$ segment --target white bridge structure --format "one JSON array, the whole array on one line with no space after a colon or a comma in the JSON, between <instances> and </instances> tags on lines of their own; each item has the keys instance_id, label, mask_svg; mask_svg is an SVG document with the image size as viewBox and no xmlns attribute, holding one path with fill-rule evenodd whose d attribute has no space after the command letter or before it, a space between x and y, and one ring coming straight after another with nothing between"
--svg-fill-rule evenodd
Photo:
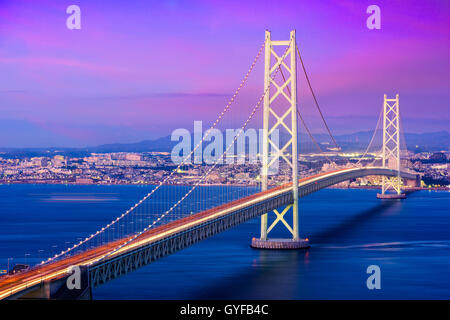
<instances>
[{"instance_id":1,"label":"white bridge structure","mask_svg":"<svg viewBox=\"0 0 450 320\"><path fill-rule=\"evenodd\" d=\"M420 183L420 176L402 169L400 165L400 151L399 98L389 99L384 95L383 116L382 166L369 165L364 167L358 162L350 167L319 173L299 179L298 164L298 119L303 123L311 139L315 141L299 111L297 103L297 62L300 61L316 105L333 142L339 148L321 112L304 66L296 40L296 33L294 29L287 40L272 40L270 31L266 31L265 40L251 66L237 90L211 127L215 128L231 107L264 49L265 55L263 93L243 125L244 130L263 103L263 126L264 132L260 189L253 193L231 198L207 205L208 198L213 196L199 191L203 182L234 144L238 135L216 162L209 166L199 181L185 189L175 202L162 207L160 199L169 199L172 179L200 146L201 141L180 164L142 199L110 222L80 241L26 271L0 277L0 299L74 299L91 298L93 288L228 229L256 217L261 217L260 236L252 239L251 246L255 248L272 249L297 249L310 247L309 239L301 239L298 209L298 199L325 188L345 181L368 176L383 176L380 198L394 198L405 197L401 192L402 179ZM274 187L269 186L268 174L275 161L285 161L290 168L291 178L289 182ZM67 280L71 275L68 269L77 265L81 273L81 288L68 290ZM270 139L275 129L285 130L289 137L287 143L279 147ZM271 239L268 235L277 224L282 224L289 235L284 239ZM191 198L198 199L195 209L185 205ZM285 104L274 104L276 98L280 98ZM287 221L287 215L292 215L292 226ZM277 48L283 48L284 54L277 53Z\"/></svg>"}]
</instances>

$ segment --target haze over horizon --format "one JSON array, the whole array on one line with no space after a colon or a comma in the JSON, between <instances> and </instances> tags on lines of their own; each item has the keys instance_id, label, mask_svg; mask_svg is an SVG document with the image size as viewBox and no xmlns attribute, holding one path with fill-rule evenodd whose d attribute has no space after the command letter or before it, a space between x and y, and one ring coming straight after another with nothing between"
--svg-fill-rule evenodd
<instances>
[{"instance_id":1,"label":"haze over horizon","mask_svg":"<svg viewBox=\"0 0 450 320\"><path fill-rule=\"evenodd\" d=\"M422 1L379 1L382 25L380 30L367 30L366 25L366 9L371 1L329 1L323 2L285 1L283 6L265 1L193 1L189 3L174 0L165 2L139 1L128 3L117 1L77 1L82 13L82 30L67 30L67 1L5 1L0 3L0 147L82 147L113 143L130 143L167 136L177 127L192 130L194 120L203 120L205 126L215 119L237 87L264 39L264 29L271 29L274 40L289 37L289 30L297 29L297 40L313 85L330 128L335 135L374 130L384 95L400 94L400 105L405 132L418 133L448 130L450 97L450 46L449 1ZM249 101L262 90L262 63L261 58L245 90L243 101ZM312 110L312 99L303 83L299 83L299 106L306 114ZM310 124L312 128L320 126L318 122Z\"/></svg>"},{"instance_id":2,"label":"haze over horizon","mask_svg":"<svg viewBox=\"0 0 450 320\"><path fill-rule=\"evenodd\" d=\"M39 152L44 153L49 151L62 153L76 151L99 153L122 152L137 152L170 151L172 147L179 143L181 140L172 140L170 134L152 139L144 139L122 143L121 142L100 144L94 145L94 144L79 146L65 146L57 145L22 147L12 147L0 146L0 153L12 154L24 152ZM404 133L407 147L410 151L442 151L449 150L450 146L450 132L446 130L421 133ZM373 131L359 131L351 133L338 135L334 136L339 145L344 151L361 149L361 151L365 150L366 146L372 138ZM299 150L317 151L310 140L306 132L299 132ZM322 133L317 134L313 134L316 140L324 148L331 143L329 135ZM381 140L380 131L375 135L379 138L374 140L374 145L381 145ZM212 142L203 142L204 147ZM195 134L191 131L191 139ZM224 131L224 140L226 135ZM203 134L207 131L204 129ZM284 137L280 139L287 139Z\"/></svg>"}]
</instances>

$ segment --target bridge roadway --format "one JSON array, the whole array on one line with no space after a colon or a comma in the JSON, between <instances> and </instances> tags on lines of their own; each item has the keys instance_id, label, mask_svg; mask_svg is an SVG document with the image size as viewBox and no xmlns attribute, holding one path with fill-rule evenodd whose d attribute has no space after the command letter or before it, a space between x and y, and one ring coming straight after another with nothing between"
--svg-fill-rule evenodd
<instances>
[{"instance_id":1,"label":"bridge roadway","mask_svg":"<svg viewBox=\"0 0 450 320\"><path fill-rule=\"evenodd\" d=\"M215 234L284 205L292 203L292 183L288 183L202 212L150 229L132 241L115 252L112 252L131 238L121 239L45 265L35 267L28 271L13 275L3 276L0 280L0 299L11 298L18 298L25 294L42 288L45 283L50 283L67 277L67 269L71 266L76 265L88 268L89 286L94 287L120 276L158 259L182 249ZM396 176L397 172L389 169L377 167L341 169L304 178L299 180L299 198L340 182L359 177L373 175ZM404 172L400 172L403 179L416 179L416 175ZM100 259L108 254L106 258Z\"/></svg>"}]
</instances>

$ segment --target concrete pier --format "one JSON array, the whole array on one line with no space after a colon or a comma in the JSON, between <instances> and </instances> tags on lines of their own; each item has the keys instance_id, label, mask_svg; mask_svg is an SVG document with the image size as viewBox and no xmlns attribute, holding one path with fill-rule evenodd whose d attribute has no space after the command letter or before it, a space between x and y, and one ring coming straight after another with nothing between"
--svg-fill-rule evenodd
<instances>
[{"instance_id":1,"label":"concrete pier","mask_svg":"<svg viewBox=\"0 0 450 320\"><path fill-rule=\"evenodd\" d=\"M310 247L309 239L300 239L296 240L292 239L269 239L263 240L259 238L252 238L251 248L264 249L305 249Z\"/></svg>"},{"instance_id":2,"label":"concrete pier","mask_svg":"<svg viewBox=\"0 0 450 320\"><path fill-rule=\"evenodd\" d=\"M378 199L404 199L406 198L406 194L405 193L397 194L382 194L378 193L377 196Z\"/></svg>"}]
</instances>

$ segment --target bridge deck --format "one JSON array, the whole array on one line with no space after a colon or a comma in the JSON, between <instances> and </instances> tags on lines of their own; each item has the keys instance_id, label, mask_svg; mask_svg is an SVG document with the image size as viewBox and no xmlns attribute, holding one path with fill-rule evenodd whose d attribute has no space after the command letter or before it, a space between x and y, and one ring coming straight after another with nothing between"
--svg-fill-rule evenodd
<instances>
[{"instance_id":1,"label":"bridge deck","mask_svg":"<svg viewBox=\"0 0 450 320\"><path fill-rule=\"evenodd\" d=\"M125 243L130 242L100 262L102 263L106 260L115 259L130 252L184 231L189 230L215 219L226 216L259 203L269 201L283 195L291 195L292 183L288 183L223 205L153 228L131 241L130 237L118 240L74 255L49 264L36 267L28 271L14 275L10 275L0 278L0 300L39 285L44 281L52 281L66 276L67 269L73 265L94 267L98 264L100 259ZM357 177L369 175L380 175L395 176L398 172L382 168L354 168L350 169L343 169L319 174L305 178L299 180L299 196L303 196L333 184ZM415 179L414 175L401 172L402 178ZM261 214L265 212L257 212Z\"/></svg>"}]
</instances>

